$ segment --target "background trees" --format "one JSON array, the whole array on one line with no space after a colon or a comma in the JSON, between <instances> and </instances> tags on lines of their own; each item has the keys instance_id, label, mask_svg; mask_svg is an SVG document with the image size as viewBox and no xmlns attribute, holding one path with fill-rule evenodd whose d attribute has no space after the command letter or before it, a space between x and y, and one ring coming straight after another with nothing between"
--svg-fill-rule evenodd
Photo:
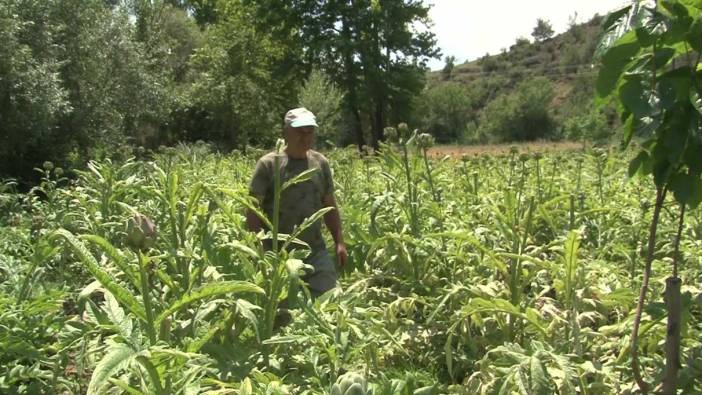
<instances>
[{"instance_id":1,"label":"background trees","mask_svg":"<svg viewBox=\"0 0 702 395\"><path fill-rule=\"evenodd\" d=\"M439 54L428 18L428 7L420 0L389 1L369 0L290 1L276 0L60 0L49 2L34 0L7 0L0 4L0 37L4 44L0 51L0 175L30 180L43 162L49 160L70 168L81 168L88 158L132 154L133 147L155 148L180 142L209 141L218 150L245 149L249 145L269 146L279 132L281 115L289 108L304 105L316 108L324 130L320 130L320 143L367 145L377 147L384 127L404 121L433 133L440 143L486 141L563 136L562 125L568 125L566 136L589 136L592 88L576 89L579 80L592 82L587 62L591 58L595 25L584 25L578 31L583 40L556 38L534 44L522 38L508 51L458 65L450 55L443 70L429 74L426 62ZM550 130L518 130L523 124L510 124L518 114L503 114L507 108L533 94L532 85L520 83L543 74L553 86L553 101L537 95L541 114L551 114ZM542 41L553 33L547 22L541 19L535 32Z\"/></svg>"},{"instance_id":2,"label":"background trees","mask_svg":"<svg viewBox=\"0 0 702 395\"><path fill-rule=\"evenodd\" d=\"M411 115L414 98L423 90L427 59L438 55L433 34L420 26L428 24L427 7L419 0L395 2L374 1L310 1L190 0L60 1L6 0L0 6L2 48L0 64L2 138L0 176L32 177L33 169L46 160L79 166L87 157L113 155L116 147L143 146L152 148L181 141L208 140L222 150L268 144L277 135L281 117L287 108L310 102L321 74L310 75L313 69L324 73L327 86L333 82L343 97L343 103L325 103L329 110L320 112L320 122L333 129L342 112L356 143L378 145L383 127ZM338 136L328 135L322 138L338 143ZM307 81L306 97L300 96Z\"/></svg>"}]
</instances>

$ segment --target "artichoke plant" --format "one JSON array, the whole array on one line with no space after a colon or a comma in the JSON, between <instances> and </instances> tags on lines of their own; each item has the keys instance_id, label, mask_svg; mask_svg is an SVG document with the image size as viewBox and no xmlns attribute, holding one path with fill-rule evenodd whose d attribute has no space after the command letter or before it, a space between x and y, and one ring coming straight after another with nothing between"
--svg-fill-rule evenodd
<instances>
[{"instance_id":1,"label":"artichoke plant","mask_svg":"<svg viewBox=\"0 0 702 395\"><path fill-rule=\"evenodd\" d=\"M136 214L128 220L126 232L126 244L135 251L139 250L143 251L152 247L156 240L157 236L156 226L151 219L141 214Z\"/></svg>"},{"instance_id":2,"label":"artichoke plant","mask_svg":"<svg viewBox=\"0 0 702 395\"><path fill-rule=\"evenodd\" d=\"M338 378L336 382L332 387L331 391L331 395L366 395L372 393L368 389L368 385L364 376L354 372L348 372Z\"/></svg>"}]
</instances>

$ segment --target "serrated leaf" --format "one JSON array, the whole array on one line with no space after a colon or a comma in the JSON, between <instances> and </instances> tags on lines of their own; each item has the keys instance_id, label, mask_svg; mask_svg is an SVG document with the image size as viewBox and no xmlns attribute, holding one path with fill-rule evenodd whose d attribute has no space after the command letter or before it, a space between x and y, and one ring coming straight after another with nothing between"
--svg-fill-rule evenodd
<instances>
[{"instance_id":1,"label":"serrated leaf","mask_svg":"<svg viewBox=\"0 0 702 395\"><path fill-rule=\"evenodd\" d=\"M236 304L236 311L243 317L252 324L257 339L259 339L258 320L254 310L261 310L261 307L253 304L247 301L242 299L238 299L235 304Z\"/></svg>"},{"instance_id":2,"label":"serrated leaf","mask_svg":"<svg viewBox=\"0 0 702 395\"><path fill-rule=\"evenodd\" d=\"M146 315L143 308L135 297L125 288L114 280L112 276L100 268L96 260L81 241L76 238L73 234L64 229L58 229L51 238L61 237L66 241L88 270L107 290L111 292L120 303L141 320L146 321Z\"/></svg>"},{"instance_id":3,"label":"serrated leaf","mask_svg":"<svg viewBox=\"0 0 702 395\"><path fill-rule=\"evenodd\" d=\"M697 142L690 142L686 148L684 155L683 154L685 163L693 174L702 174L702 155L699 153L702 152L702 141Z\"/></svg>"},{"instance_id":4,"label":"serrated leaf","mask_svg":"<svg viewBox=\"0 0 702 395\"><path fill-rule=\"evenodd\" d=\"M657 48L656 50L654 59L655 61L654 65L656 70L662 69L666 65L667 65L676 53L675 49L670 47L663 47L661 48Z\"/></svg>"},{"instance_id":5,"label":"serrated leaf","mask_svg":"<svg viewBox=\"0 0 702 395\"><path fill-rule=\"evenodd\" d=\"M293 178L285 182L281 187L281 192L294 185L305 182L311 179L314 173L318 172L318 168L312 168L307 170L306 170L299 174Z\"/></svg>"},{"instance_id":6,"label":"serrated leaf","mask_svg":"<svg viewBox=\"0 0 702 395\"><path fill-rule=\"evenodd\" d=\"M608 96L615 88L619 80L627 65L638 52L640 48L639 44L635 40L635 35L631 31L631 37L626 41L607 50L602 58L603 65L599 71L596 83L596 88L597 94L601 97Z\"/></svg>"},{"instance_id":7,"label":"serrated leaf","mask_svg":"<svg viewBox=\"0 0 702 395\"><path fill-rule=\"evenodd\" d=\"M111 260L126 276L133 286L140 287L138 276L135 271L130 267L126 257L121 252L105 239L96 235L89 234L87 235L81 235L78 237L82 240L86 240L100 247L100 248Z\"/></svg>"},{"instance_id":8,"label":"serrated leaf","mask_svg":"<svg viewBox=\"0 0 702 395\"><path fill-rule=\"evenodd\" d=\"M127 383L121 380L120 380L112 378L108 381L122 390L127 392L128 394L133 395L144 395L146 394L142 392L135 388L131 386Z\"/></svg>"},{"instance_id":9,"label":"serrated leaf","mask_svg":"<svg viewBox=\"0 0 702 395\"><path fill-rule=\"evenodd\" d=\"M286 241L281 249L286 249L289 245L291 243L299 237L299 235L316 222L320 220L325 214L331 211L337 209L334 207L323 207L309 217L305 218L301 224L295 227L295 228Z\"/></svg>"},{"instance_id":10,"label":"serrated leaf","mask_svg":"<svg viewBox=\"0 0 702 395\"><path fill-rule=\"evenodd\" d=\"M548 395L553 393L548 377L538 353L531 357L529 369L530 373L530 389L529 394L534 395Z\"/></svg>"},{"instance_id":11,"label":"serrated leaf","mask_svg":"<svg viewBox=\"0 0 702 395\"><path fill-rule=\"evenodd\" d=\"M122 369L126 368L137 356L137 351L122 343L113 343L108 350L107 354L102 358L95 368L91 377L88 387L87 394L89 395L102 393L101 388L108 383L108 379Z\"/></svg>"},{"instance_id":12,"label":"serrated leaf","mask_svg":"<svg viewBox=\"0 0 702 395\"><path fill-rule=\"evenodd\" d=\"M170 315L198 301L214 296L231 293L256 293L261 294L265 292L262 289L254 284L242 281L224 281L226 282L211 283L204 285L199 288L194 290L189 294L185 295L179 300L173 303L155 319L155 327L160 327L162 321Z\"/></svg>"},{"instance_id":13,"label":"serrated leaf","mask_svg":"<svg viewBox=\"0 0 702 395\"><path fill-rule=\"evenodd\" d=\"M660 159L656 158L653 164L653 168L654 182L657 187L663 187L666 183L671 172L671 165L667 158L662 158Z\"/></svg>"},{"instance_id":14,"label":"serrated leaf","mask_svg":"<svg viewBox=\"0 0 702 395\"><path fill-rule=\"evenodd\" d=\"M121 307L115 297L109 292L105 292L105 297L104 310L108 318L118 330L125 340L131 338L132 328L132 322Z\"/></svg>"}]
</instances>

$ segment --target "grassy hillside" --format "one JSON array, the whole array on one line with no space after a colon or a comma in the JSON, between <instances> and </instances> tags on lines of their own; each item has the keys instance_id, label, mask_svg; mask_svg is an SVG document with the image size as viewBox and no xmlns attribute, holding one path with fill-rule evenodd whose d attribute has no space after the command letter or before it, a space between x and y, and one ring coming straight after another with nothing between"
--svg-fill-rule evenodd
<instances>
[{"instance_id":1,"label":"grassy hillside","mask_svg":"<svg viewBox=\"0 0 702 395\"><path fill-rule=\"evenodd\" d=\"M440 136L450 134L443 140L450 141L452 136L457 140L466 142L479 141L499 141L541 138L600 138L606 125L608 130L614 121L613 114L603 113L594 109L592 102L597 69L593 62L593 57L601 32L601 17L597 16L588 22L571 26L568 31L539 42L521 37L509 48L496 55L485 55L479 59L454 66L450 72L446 69L429 73L427 77L427 89L423 102L424 126ZM496 127L484 125L503 109L508 112L510 102L514 106L513 111L520 112L529 101L533 102L531 111L544 110L541 114L534 115L543 123L542 134L536 133L496 132ZM438 111L435 107L442 92L450 92L452 96L465 96L458 103L460 108L469 107L461 114L447 114L448 110ZM512 128L519 128L518 124L534 124L534 118L523 122L504 122ZM534 96L543 101L545 109L534 108ZM467 126L461 131L454 131L463 127L464 122Z\"/></svg>"}]
</instances>

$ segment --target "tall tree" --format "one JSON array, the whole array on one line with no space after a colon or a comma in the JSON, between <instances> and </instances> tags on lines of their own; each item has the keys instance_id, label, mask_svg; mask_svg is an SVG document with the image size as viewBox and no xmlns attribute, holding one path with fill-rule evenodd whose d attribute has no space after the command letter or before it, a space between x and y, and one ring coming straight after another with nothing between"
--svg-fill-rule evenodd
<instances>
[{"instance_id":1,"label":"tall tree","mask_svg":"<svg viewBox=\"0 0 702 395\"><path fill-rule=\"evenodd\" d=\"M297 65L296 72L306 73L314 66L318 66L335 79L346 94L346 111L351 115L352 125L359 147L365 144L362 123L367 120L370 126L372 145L377 148L384 126L389 123L388 118L407 114L411 105L411 97L419 93L423 87L427 60L439 55L434 34L417 26L429 25L428 12L429 8L420 0L389 1L377 0L331 0L325 1L303 0L294 3L280 0L247 1L258 9L257 20L260 25L273 32L274 36L291 43L299 49L296 58L291 60Z\"/></svg>"},{"instance_id":2,"label":"tall tree","mask_svg":"<svg viewBox=\"0 0 702 395\"><path fill-rule=\"evenodd\" d=\"M542 42L552 37L554 33L552 26L548 20L540 18L537 18L537 24L534 28L531 34L534 38L536 42Z\"/></svg>"},{"instance_id":3,"label":"tall tree","mask_svg":"<svg viewBox=\"0 0 702 395\"><path fill-rule=\"evenodd\" d=\"M442 78L445 80L450 80L452 76L453 70L454 70L456 57L454 56L447 56L443 59L445 60L445 64L442 70Z\"/></svg>"},{"instance_id":4,"label":"tall tree","mask_svg":"<svg viewBox=\"0 0 702 395\"><path fill-rule=\"evenodd\" d=\"M251 143L269 143L280 123L285 107L286 87L275 75L275 71L288 49L272 39L270 34L256 28L249 23L254 17L252 8L239 1L222 2L218 12L218 22L207 31L206 44L197 50L192 63L196 74L196 81L193 87L193 104L202 117L191 138L217 141L225 148L244 148Z\"/></svg>"}]
</instances>

